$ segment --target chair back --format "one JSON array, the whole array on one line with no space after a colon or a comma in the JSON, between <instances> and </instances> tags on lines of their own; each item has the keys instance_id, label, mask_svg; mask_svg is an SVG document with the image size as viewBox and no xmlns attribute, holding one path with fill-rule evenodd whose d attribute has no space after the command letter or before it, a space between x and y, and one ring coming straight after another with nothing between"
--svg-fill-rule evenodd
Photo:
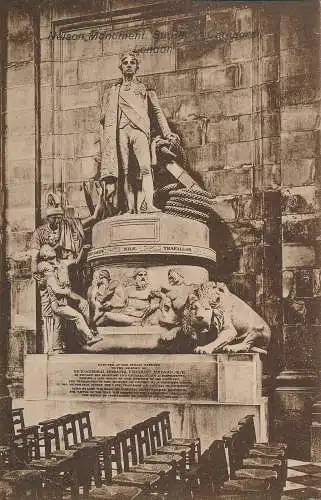
<instances>
[{"instance_id":1,"label":"chair back","mask_svg":"<svg viewBox=\"0 0 321 500\"><path fill-rule=\"evenodd\" d=\"M256 436L254 420L254 415L249 414L239 421L238 424L244 427L244 435L247 443L248 449L252 448L256 442Z\"/></svg>"},{"instance_id":2,"label":"chair back","mask_svg":"<svg viewBox=\"0 0 321 500\"><path fill-rule=\"evenodd\" d=\"M143 463L145 457L151 455L151 448L149 432L148 424L145 420L133 426L132 428L134 435L134 440L135 438L137 443L138 461L139 463Z\"/></svg>"},{"instance_id":3,"label":"chair back","mask_svg":"<svg viewBox=\"0 0 321 500\"><path fill-rule=\"evenodd\" d=\"M128 472L131 466L138 464L137 451L136 445L135 434L132 429L127 429L116 434L116 440L119 445L118 449L120 448L122 467L123 471Z\"/></svg>"},{"instance_id":4,"label":"chair back","mask_svg":"<svg viewBox=\"0 0 321 500\"><path fill-rule=\"evenodd\" d=\"M88 439L92 438L92 429L90 417L90 411L84 411L73 414L74 418L77 425L76 428L78 427L80 442L83 442Z\"/></svg>"},{"instance_id":5,"label":"chair back","mask_svg":"<svg viewBox=\"0 0 321 500\"><path fill-rule=\"evenodd\" d=\"M16 408L11 410L12 416L12 421L14 436L18 436L25 427L24 414L24 408Z\"/></svg>"},{"instance_id":6,"label":"chair back","mask_svg":"<svg viewBox=\"0 0 321 500\"><path fill-rule=\"evenodd\" d=\"M73 445L78 444L78 439L77 435L76 422L75 415L73 414L67 414L59 418L62 429L62 430L64 446L65 449L69 449Z\"/></svg>"},{"instance_id":7,"label":"chair back","mask_svg":"<svg viewBox=\"0 0 321 500\"><path fill-rule=\"evenodd\" d=\"M172 438L172 434L170 418L170 412L168 411L164 411L160 413L155 417L159 420L159 421L161 428L162 437L163 445L167 445L168 443Z\"/></svg>"},{"instance_id":8,"label":"chair back","mask_svg":"<svg viewBox=\"0 0 321 500\"><path fill-rule=\"evenodd\" d=\"M157 417L152 417L144 421L146 424L148 429L150 441L151 451L152 454L155 454L158 447L162 446L162 443L160 429L160 423Z\"/></svg>"},{"instance_id":9,"label":"chair back","mask_svg":"<svg viewBox=\"0 0 321 500\"><path fill-rule=\"evenodd\" d=\"M44 451L45 457L48 457L52 452L61 450L61 444L59 432L60 420L59 418L57 419L52 419L45 421L39 422L40 427L43 434L44 446Z\"/></svg>"}]
</instances>

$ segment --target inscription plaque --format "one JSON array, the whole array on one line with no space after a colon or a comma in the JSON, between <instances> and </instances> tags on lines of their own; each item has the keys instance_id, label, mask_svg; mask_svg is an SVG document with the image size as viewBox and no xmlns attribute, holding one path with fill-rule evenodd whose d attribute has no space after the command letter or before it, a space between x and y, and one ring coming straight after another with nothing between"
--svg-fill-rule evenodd
<instances>
[{"instance_id":1,"label":"inscription plaque","mask_svg":"<svg viewBox=\"0 0 321 500\"><path fill-rule=\"evenodd\" d=\"M130 355L108 355L96 356L94 360L88 355L69 356L65 355L59 359L52 357L48 362L48 394L50 399L63 398L73 399L124 400L143 399L170 400L206 400L217 401L217 365L216 358L193 355L173 355L169 357L165 355L135 355L135 360Z\"/></svg>"}]
</instances>

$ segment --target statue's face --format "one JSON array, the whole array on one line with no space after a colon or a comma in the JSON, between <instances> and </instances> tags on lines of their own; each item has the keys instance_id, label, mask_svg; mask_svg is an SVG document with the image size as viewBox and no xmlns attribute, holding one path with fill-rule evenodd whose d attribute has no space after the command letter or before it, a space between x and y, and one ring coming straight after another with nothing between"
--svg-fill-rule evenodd
<instances>
[{"instance_id":1,"label":"statue's face","mask_svg":"<svg viewBox=\"0 0 321 500\"><path fill-rule=\"evenodd\" d=\"M98 279L98 284L99 286L103 286L108 287L109 283L109 279L108 281L107 277L100 277L99 281Z\"/></svg>"},{"instance_id":2,"label":"statue's face","mask_svg":"<svg viewBox=\"0 0 321 500\"><path fill-rule=\"evenodd\" d=\"M148 282L147 271L143 271L143 270L139 272L138 272L135 278L135 280L136 288L141 289L143 289L147 287Z\"/></svg>"},{"instance_id":3,"label":"statue's face","mask_svg":"<svg viewBox=\"0 0 321 500\"><path fill-rule=\"evenodd\" d=\"M58 267L58 263L57 261L56 254L54 251L53 253L47 256L47 262L51 267L52 265L52 269L54 269Z\"/></svg>"},{"instance_id":4,"label":"statue's face","mask_svg":"<svg viewBox=\"0 0 321 500\"><path fill-rule=\"evenodd\" d=\"M48 223L50 228L53 230L55 230L59 228L61 224L62 219L62 215L49 215L51 216L47 216Z\"/></svg>"},{"instance_id":5,"label":"statue's face","mask_svg":"<svg viewBox=\"0 0 321 500\"><path fill-rule=\"evenodd\" d=\"M135 74L137 70L137 62L135 58L130 56L126 56L121 62L121 70L123 75L126 76L131 76Z\"/></svg>"},{"instance_id":6,"label":"statue's face","mask_svg":"<svg viewBox=\"0 0 321 500\"><path fill-rule=\"evenodd\" d=\"M181 284L183 281L182 277L174 270L171 270L168 274L168 280L170 285L172 286Z\"/></svg>"}]
</instances>

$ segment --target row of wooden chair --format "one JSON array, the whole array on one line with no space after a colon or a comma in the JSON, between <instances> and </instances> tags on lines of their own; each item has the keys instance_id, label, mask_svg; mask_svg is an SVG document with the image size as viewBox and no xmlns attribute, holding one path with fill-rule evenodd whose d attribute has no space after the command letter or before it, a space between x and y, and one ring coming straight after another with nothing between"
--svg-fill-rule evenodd
<instances>
[{"instance_id":1,"label":"row of wooden chair","mask_svg":"<svg viewBox=\"0 0 321 500\"><path fill-rule=\"evenodd\" d=\"M108 457L108 464L109 470L106 475L105 485L101 488L96 488L90 492L90 498L113 498L117 495L121 498L134 498L139 494L144 498L186 498L190 498L186 476L186 470L199 460L201 453L200 442L199 438L173 438L171 429L169 412L165 411L134 426L121 432L116 435L111 447L113 451ZM137 489L133 491L127 490L125 497L124 488L133 486Z\"/></svg>"},{"instance_id":2,"label":"row of wooden chair","mask_svg":"<svg viewBox=\"0 0 321 500\"><path fill-rule=\"evenodd\" d=\"M41 474L45 496L50 492L54 498L61 498L68 487L72 498L78 498L81 490L84 497L99 498L136 498L138 494L147 497L152 491L153 496L176 495L172 498L185 498L187 489L186 470L198 461L201 455L200 440L196 438L186 439L175 439L172 435L169 412L163 412L113 436L93 436L89 410L61 416L57 418L43 421L38 425L25 427L22 408L13 412L15 456L20 465L6 474L10 482L18 481L22 474L22 466ZM96 487L91 490L92 481Z\"/></svg>"},{"instance_id":3,"label":"row of wooden chair","mask_svg":"<svg viewBox=\"0 0 321 500\"><path fill-rule=\"evenodd\" d=\"M163 412L120 432L115 436L93 436L89 410L41 422L38 426L27 427L16 422L15 444L21 468L2 475L3 490L13 488L16 498L24 498L24 494L36 498L46 497L49 490L54 498L61 499L68 488L73 499L78 498L81 490L83 497L94 499L144 499L151 498L210 499L243 500L248 499L279 500L286 480L287 462L287 446L283 443L257 443L253 415L248 415L239 421L236 427L224 435L222 440L215 440L202 455L199 438L175 439L172 435L169 412Z\"/></svg>"},{"instance_id":4,"label":"row of wooden chair","mask_svg":"<svg viewBox=\"0 0 321 500\"><path fill-rule=\"evenodd\" d=\"M245 500L249 499L276 500L281 498L282 488L286 481L287 459L287 446L283 443L257 443L253 415L248 415L238 422L237 426L228 433L224 435L222 440L215 440L207 450L202 454L199 464L193 465L186 475L194 498L206 499L215 498L233 500Z\"/></svg>"}]
</instances>

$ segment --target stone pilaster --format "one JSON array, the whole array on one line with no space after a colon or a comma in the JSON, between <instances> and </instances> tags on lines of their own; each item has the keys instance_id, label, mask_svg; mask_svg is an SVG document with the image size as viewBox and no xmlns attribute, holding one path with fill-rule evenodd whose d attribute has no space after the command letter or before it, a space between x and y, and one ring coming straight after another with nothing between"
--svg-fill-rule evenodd
<instances>
[{"instance_id":1,"label":"stone pilaster","mask_svg":"<svg viewBox=\"0 0 321 500\"><path fill-rule=\"evenodd\" d=\"M318 372L320 365L320 302L321 298L320 277L321 262L318 250L318 243L320 208L319 198L320 160L320 125L317 118L319 111L319 69L320 65L319 48L319 15L317 2L307 2L280 7L280 81L281 127L280 134L281 152L281 193L283 313L283 369L277 377L277 387L273 399L274 439L287 441L289 446L289 455L293 458L310 460L310 439L309 432L312 416L312 404L318 389Z\"/></svg>"},{"instance_id":2,"label":"stone pilaster","mask_svg":"<svg viewBox=\"0 0 321 500\"><path fill-rule=\"evenodd\" d=\"M6 377L7 359L7 349L10 311L9 288L9 283L7 279L5 262L6 244L6 220L5 216L6 202L5 173L5 132L6 122L5 118L6 102L5 92L1 92L0 97L0 323L1 327L0 332L0 443L6 443L9 435L11 425L10 420L11 399L8 393ZM6 83L6 74L5 70L7 58L7 14L4 6L0 10L0 76L1 80L0 87L4 90Z\"/></svg>"}]
</instances>

